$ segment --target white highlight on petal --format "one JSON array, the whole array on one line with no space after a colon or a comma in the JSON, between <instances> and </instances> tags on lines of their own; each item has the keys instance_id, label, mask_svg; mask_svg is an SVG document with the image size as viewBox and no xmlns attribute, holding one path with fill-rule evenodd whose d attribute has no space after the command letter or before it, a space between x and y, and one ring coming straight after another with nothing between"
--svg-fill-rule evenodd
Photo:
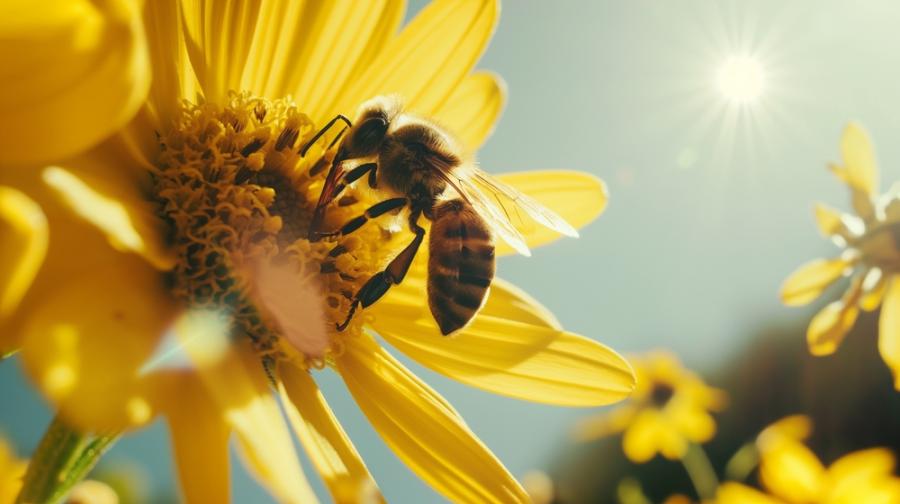
<instances>
[{"instance_id":1,"label":"white highlight on petal","mask_svg":"<svg viewBox=\"0 0 900 504\"><path fill-rule=\"evenodd\" d=\"M279 333L299 351L308 357L319 358L324 357L329 345L329 339L326 327L326 317L320 290L310 275L303 275L292 263L275 264L264 262L255 265L252 272L253 289L256 303L265 309L277 326Z\"/></svg>"}]
</instances>

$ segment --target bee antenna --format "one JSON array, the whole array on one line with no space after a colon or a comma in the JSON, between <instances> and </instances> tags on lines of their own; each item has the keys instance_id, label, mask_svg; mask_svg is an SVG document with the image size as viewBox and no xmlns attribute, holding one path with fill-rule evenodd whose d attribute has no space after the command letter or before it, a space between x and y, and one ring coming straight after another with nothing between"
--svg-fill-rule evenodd
<instances>
[{"instance_id":1,"label":"bee antenna","mask_svg":"<svg viewBox=\"0 0 900 504\"><path fill-rule=\"evenodd\" d=\"M352 128L352 122L340 113L332 119L311 138L307 143L303 145L299 151L300 156L304 157L313 144L314 144L339 120L345 122L347 126L338 136L338 139L347 128ZM329 146L329 148L333 146L335 142L332 142Z\"/></svg>"}]
</instances>

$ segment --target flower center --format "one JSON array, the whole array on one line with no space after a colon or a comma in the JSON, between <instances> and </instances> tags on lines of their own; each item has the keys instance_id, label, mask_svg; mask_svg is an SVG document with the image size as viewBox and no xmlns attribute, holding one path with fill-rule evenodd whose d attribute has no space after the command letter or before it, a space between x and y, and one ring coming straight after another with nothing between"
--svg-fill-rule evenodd
<instances>
[{"instance_id":1,"label":"flower center","mask_svg":"<svg viewBox=\"0 0 900 504\"><path fill-rule=\"evenodd\" d=\"M161 215L171 226L171 237L179 259L171 277L173 292L191 307L224 311L231 317L233 336L247 336L265 358L299 360L301 364L321 366L328 357L339 351L344 339L360 333L363 317L358 317L340 334L333 325L347 315L353 294L375 272L383 253L383 229L372 224L338 243L331 241L310 242L307 238L313 211L330 164L325 148L336 131L302 156L297 151L317 131L311 120L288 99L270 101L234 92L226 105L185 103L170 130L159 135L160 154L154 179ZM273 296L258 295L260 279L272 276L260 274L260 266L288 272L284 280L299 293L313 291L316 296L302 298L302 302L319 306L327 336L322 352L308 350L314 343L297 341L298 335L285 335L284 318L315 314L317 310L273 310L265 301ZM327 225L336 225L363 212L365 199L350 188L339 202L329 207ZM294 321L299 327L306 321Z\"/></svg>"},{"instance_id":2,"label":"flower center","mask_svg":"<svg viewBox=\"0 0 900 504\"><path fill-rule=\"evenodd\" d=\"M675 393L675 390L669 383L655 382L649 396L652 404L658 408L662 408L671 400Z\"/></svg>"}]
</instances>

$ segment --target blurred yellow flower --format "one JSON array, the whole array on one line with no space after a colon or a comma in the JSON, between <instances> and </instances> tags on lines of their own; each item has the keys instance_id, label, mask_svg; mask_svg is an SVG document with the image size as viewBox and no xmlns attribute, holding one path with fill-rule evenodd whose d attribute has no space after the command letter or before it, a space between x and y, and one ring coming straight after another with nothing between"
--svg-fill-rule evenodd
<instances>
[{"instance_id":1,"label":"blurred yellow flower","mask_svg":"<svg viewBox=\"0 0 900 504\"><path fill-rule=\"evenodd\" d=\"M784 436L779 443L762 452L762 458L759 471L761 483L768 494L739 483L729 482L723 484L718 488L716 504L890 504L900 502L900 478L894 476L895 458L889 450L881 448L868 449L851 453L842 457L826 468L809 448L797 441Z\"/></svg>"},{"instance_id":2,"label":"blurred yellow flower","mask_svg":"<svg viewBox=\"0 0 900 504\"><path fill-rule=\"evenodd\" d=\"M27 465L27 461L17 458L12 448L4 438L0 437L0 504L12 504L18 494Z\"/></svg>"},{"instance_id":3,"label":"blurred yellow flower","mask_svg":"<svg viewBox=\"0 0 900 504\"><path fill-rule=\"evenodd\" d=\"M850 284L841 299L825 306L810 322L807 335L810 352L815 355L827 355L833 353L856 321L860 310L872 311L882 306L879 324L879 348L881 355L894 374L895 388L900 389L900 282L894 281L900 270L900 248L896 238L900 223L900 188L895 187L886 194L879 196L879 177L874 150L867 134L859 124L851 123L844 131L841 141L842 165L831 165L832 172L850 189L852 205L856 215L846 214L821 204L816 205L815 215L820 232L844 249L839 257L832 259L816 259L802 266L785 281L781 289L782 302L791 306L805 305L817 298L839 278L850 276Z\"/></svg>"},{"instance_id":4,"label":"blurred yellow flower","mask_svg":"<svg viewBox=\"0 0 900 504\"><path fill-rule=\"evenodd\" d=\"M381 500L376 484L315 383L311 371L326 366L336 370L385 443L419 476L453 502L525 502L525 491L445 400L384 349L376 335L423 365L466 384L521 399L570 406L601 406L627 397L635 380L628 363L611 349L565 330L543 306L510 284L496 279L487 302L471 325L452 338L443 338L424 302L427 253L421 254L403 282L339 334L332 325L346 314L351 294L397 251L401 235L374 224L340 243L306 241L310 219L328 164L325 141L301 157L297 150L322 124L339 113L348 114L372 96L395 93L405 98L407 109L442 122L473 152L490 133L504 103L503 84L494 74L471 71L492 34L500 8L494 0L438 0L425 8L397 34L405 9L403 2L259 1L50 2L60 16L27 18L38 30L11 14L0 21L13 26L0 44L6 52L19 51L13 73L36 72L20 103L48 111L39 127L18 129L23 143L6 162L17 166L0 172L0 228L3 258L0 289L0 353L18 348L34 382L74 427L93 432L135 428L162 414L170 426L183 494L188 503L229 501L228 437L235 433L249 467L279 501L314 502L275 397L280 395L296 435L336 501ZM545 171L501 176L580 227L597 217L606 204L603 182L579 172ZM351 188L328 215L331 227L363 212L373 196ZM54 80L62 69L28 66L30 59L40 61L49 46L84 74L64 81ZM553 241L559 235L537 227L524 233L530 247ZM106 83L81 94L60 89L60 84L95 81ZM0 107L4 124L29 120ZM85 44L86 55L72 49Z\"/></svg>"},{"instance_id":5,"label":"blurred yellow flower","mask_svg":"<svg viewBox=\"0 0 900 504\"><path fill-rule=\"evenodd\" d=\"M608 413L601 414L583 421L575 428L578 439L587 440L623 431L623 450L630 460L640 463L648 461L658 453L670 459L681 459L685 454L690 443L702 443L714 437L716 425L709 411L718 411L724 407L726 400L724 392L706 385L696 374L684 368L675 356L665 351L656 351L629 359L634 367L637 380L636 390L625 404Z\"/></svg>"}]
</instances>

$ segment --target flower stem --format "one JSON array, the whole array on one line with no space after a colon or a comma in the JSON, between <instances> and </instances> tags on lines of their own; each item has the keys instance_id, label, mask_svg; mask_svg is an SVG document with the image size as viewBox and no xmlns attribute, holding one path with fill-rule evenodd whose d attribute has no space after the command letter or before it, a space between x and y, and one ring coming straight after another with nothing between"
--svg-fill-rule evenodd
<instances>
[{"instance_id":1,"label":"flower stem","mask_svg":"<svg viewBox=\"0 0 900 504\"><path fill-rule=\"evenodd\" d=\"M714 499L716 490L719 484L717 476L708 457L703 449L700 445L690 444L687 451L681 460L699 498L705 501Z\"/></svg>"},{"instance_id":2,"label":"flower stem","mask_svg":"<svg viewBox=\"0 0 900 504\"><path fill-rule=\"evenodd\" d=\"M77 431L66 425L60 418L56 416L49 426L31 460L25 475L22 488L16 501L17 504L38 502L52 504L59 502L73 486L86 476L116 439L118 435L91 436Z\"/></svg>"},{"instance_id":3,"label":"flower stem","mask_svg":"<svg viewBox=\"0 0 900 504\"><path fill-rule=\"evenodd\" d=\"M740 481L744 481L751 473L755 469L759 462L759 453L754 442L748 442L739 449L731 458L727 463L725 467L725 475L729 480Z\"/></svg>"}]
</instances>

